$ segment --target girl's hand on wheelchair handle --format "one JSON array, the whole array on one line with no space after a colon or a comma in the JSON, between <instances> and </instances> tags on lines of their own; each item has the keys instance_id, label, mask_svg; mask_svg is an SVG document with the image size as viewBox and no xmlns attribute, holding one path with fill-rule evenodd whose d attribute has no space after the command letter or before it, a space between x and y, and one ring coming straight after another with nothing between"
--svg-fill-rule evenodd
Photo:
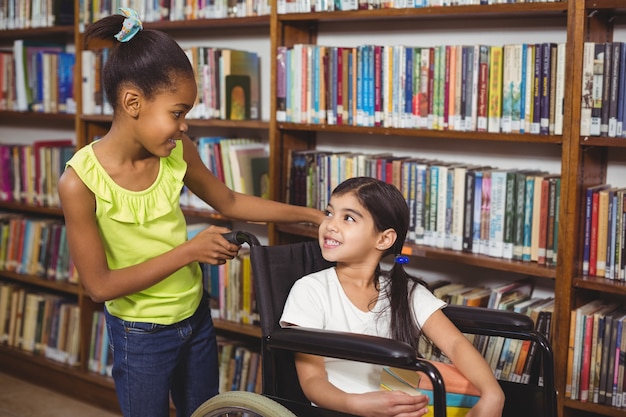
<instances>
[{"instance_id":1,"label":"girl's hand on wheelchair handle","mask_svg":"<svg viewBox=\"0 0 626 417\"><path fill-rule=\"evenodd\" d=\"M230 232L228 228L217 226L210 226L197 234L189 243L193 245L196 261L214 265L220 265L226 263L226 261L234 258L237 254L241 246L229 242L223 235Z\"/></svg>"}]
</instances>

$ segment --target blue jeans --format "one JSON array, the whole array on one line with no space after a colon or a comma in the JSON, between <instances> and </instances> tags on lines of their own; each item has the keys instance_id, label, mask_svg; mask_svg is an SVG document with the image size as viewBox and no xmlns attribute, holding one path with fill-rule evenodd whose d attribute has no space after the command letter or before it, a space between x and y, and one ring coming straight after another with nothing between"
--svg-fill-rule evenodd
<instances>
[{"instance_id":1,"label":"blue jeans","mask_svg":"<svg viewBox=\"0 0 626 417\"><path fill-rule=\"evenodd\" d=\"M206 292L196 312L189 318L171 325L162 325L151 323L125 321L111 315L105 310L106 320L113 357L113 374L118 400L124 417L169 417L169 402L170 394L176 408L177 417L188 417L204 402L218 393L219 387L218 353L215 331L211 316Z\"/></svg>"}]
</instances>

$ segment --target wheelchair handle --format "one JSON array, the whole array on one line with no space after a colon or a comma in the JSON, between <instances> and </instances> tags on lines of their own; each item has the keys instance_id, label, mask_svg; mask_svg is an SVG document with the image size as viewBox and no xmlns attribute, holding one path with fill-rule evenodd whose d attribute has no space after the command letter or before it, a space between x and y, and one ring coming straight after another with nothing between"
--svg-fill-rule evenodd
<instances>
[{"instance_id":1,"label":"wheelchair handle","mask_svg":"<svg viewBox=\"0 0 626 417\"><path fill-rule=\"evenodd\" d=\"M224 234L223 235L224 238L231 243L238 245L242 245L242 244L246 243L250 246L260 246L260 243L256 236L248 232L235 230Z\"/></svg>"}]
</instances>

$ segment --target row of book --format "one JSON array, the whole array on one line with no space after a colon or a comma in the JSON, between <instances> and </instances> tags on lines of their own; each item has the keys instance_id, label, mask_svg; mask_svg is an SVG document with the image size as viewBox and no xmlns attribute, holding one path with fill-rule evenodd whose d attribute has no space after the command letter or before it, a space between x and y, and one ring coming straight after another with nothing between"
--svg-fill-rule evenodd
<instances>
[{"instance_id":1,"label":"row of book","mask_svg":"<svg viewBox=\"0 0 626 417\"><path fill-rule=\"evenodd\" d=\"M218 337L220 380L220 385L219 392L234 391L246 391L260 393L262 392L262 365L261 356L256 347L249 347L228 339Z\"/></svg>"},{"instance_id":2,"label":"row of book","mask_svg":"<svg viewBox=\"0 0 626 417\"><path fill-rule=\"evenodd\" d=\"M0 59L0 110L25 111L74 114L76 110L76 104L74 98L74 78L75 54L66 50L66 45L54 42L39 41L18 39L14 41L12 50L0 50Z\"/></svg>"},{"instance_id":3,"label":"row of book","mask_svg":"<svg viewBox=\"0 0 626 417\"><path fill-rule=\"evenodd\" d=\"M366 10L388 8L415 8L449 6L480 5L515 3L559 2L565 0L342 0L338 1L322 0L277 0L277 10L278 14L291 13L326 12L331 11Z\"/></svg>"},{"instance_id":4,"label":"row of book","mask_svg":"<svg viewBox=\"0 0 626 417\"><path fill-rule=\"evenodd\" d=\"M198 46L186 48L185 50L195 70L198 91L196 102L187 117L191 119L216 119L236 120L259 119L261 114L260 95L260 59L258 53L225 48ZM82 110L84 115L112 114L112 109L103 91L101 72L110 53L110 48L81 51L82 67Z\"/></svg>"},{"instance_id":5,"label":"row of book","mask_svg":"<svg viewBox=\"0 0 626 417\"><path fill-rule=\"evenodd\" d=\"M626 386L625 369L626 347L626 310L623 305L610 303L605 300L595 299L577 308L571 312L565 397L584 402L588 402L622 408L626 408Z\"/></svg>"},{"instance_id":6,"label":"row of book","mask_svg":"<svg viewBox=\"0 0 626 417\"><path fill-rule=\"evenodd\" d=\"M0 212L0 270L2 270L41 277L43 279L61 282L78 283L77 272L70 258L66 234L66 228L63 222L57 219L43 219L28 217L13 213Z\"/></svg>"},{"instance_id":7,"label":"row of book","mask_svg":"<svg viewBox=\"0 0 626 417\"><path fill-rule=\"evenodd\" d=\"M109 336L106 324L106 320L104 312L100 310L95 310L92 315L92 322L89 353L87 360L87 366L89 371L102 375L112 376L113 358L113 353L110 347L110 343Z\"/></svg>"},{"instance_id":8,"label":"row of book","mask_svg":"<svg viewBox=\"0 0 626 417\"><path fill-rule=\"evenodd\" d=\"M587 188L585 192L584 224L583 259L582 275L596 276L616 280L626 280L626 189L613 187L609 184L602 184Z\"/></svg>"},{"instance_id":9,"label":"row of book","mask_svg":"<svg viewBox=\"0 0 626 417\"><path fill-rule=\"evenodd\" d=\"M258 324L260 320L255 297L253 272L251 266L250 254L248 249L242 248L236 257L222 265L201 264L203 280L203 286L210 295L210 306L213 318L246 324ZM187 225L187 233L188 239L192 239L203 230L212 225L200 222Z\"/></svg>"},{"instance_id":10,"label":"row of book","mask_svg":"<svg viewBox=\"0 0 626 417\"><path fill-rule=\"evenodd\" d=\"M551 320L554 307L554 297L537 297L533 295L534 286L530 279L522 279L517 281L502 284L493 288L476 287L459 283L450 283L446 281L439 281L431 285L434 295L452 305L460 305L477 306L516 312L530 316L535 324L535 329L550 338L552 327ZM473 335L467 334L468 338L485 358L498 379L517 383L542 385L542 377L540 369L540 362L537 348L532 342L505 338ZM421 340L420 351L428 359L446 362L450 361L434 345Z\"/></svg>"},{"instance_id":11,"label":"row of book","mask_svg":"<svg viewBox=\"0 0 626 417\"><path fill-rule=\"evenodd\" d=\"M266 143L256 139L248 138L200 137L195 139L201 159L214 175L234 191L266 198L269 198L269 150ZM185 187L181 196L181 205L188 207L205 208L208 206Z\"/></svg>"},{"instance_id":12,"label":"row of book","mask_svg":"<svg viewBox=\"0 0 626 417\"><path fill-rule=\"evenodd\" d=\"M119 13L119 7L129 7L137 11L143 22L172 21L224 18L269 15L271 10L271 3L267 0L218 0L214 1L200 0L193 1L185 0L117 0L96 1L92 0L79 0L79 23L82 28L106 16Z\"/></svg>"},{"instance_id":13,"label":"row of book","mask_svg":"<svg viewBox=\"0 0 626 417\"><path fill-rule=\"evenodd\" d=\"M26 29L42 27L51 27L57 25L73 25L74 19L74 2L58 0L54 1L46 0L5 0L0 3L0 30L21 29Z\"/></svg>"},{"instance_id":14,"label":"row of book","mask_svg":"<svg viewBox=\"0 0 626 417\"><path fill-rule=\"evenodd\" d=\"M312 151L292 151L288 201L292 204L326 209L332 189L346 179L358 176L370 176L394 184L405 196L411 216L407 242L486 255L501 258L535 262L552 266L557 264L559 207L560 203L560 176L534 170L503 169L394 155L388 153L372 154L310 150Z\"/></svg>"},{"instance_id":15,"label":"row of book","mask_svg":"<svg viewBox=\"0 0 626 417\"><path fill-rule=\"evenodd\" d=\"M585 42L583 56L582 98L581 104L580 135L585 136L626 137L626 131L623 126L626 119L626 61L626 42L607 42L601 43Z\"/></svg>"},{"instance_id":16,"label":"row of book","mask_svg":"<svg viewBox=\"0 0 626 417\"><path fill-rule=\"evenodd\" d=\"M0 201L23 203L35 206L60 207L60 202L57 191L57 182L65 167L65 163L70 159L76 149L71 140L42 140L29 144L0 144Z\"/></svg>"},{"instance_id":17,"label":"row of book","mask_svg":"<svg viewBox=\"0 0 626 417\"><path fill-rule=\"evenodd\" d=\"M79 347L80 311L75 301L53 294L33 291L20 284L0 281L0 343L15 348L36 354L58 362L74 365L79 363Z\"/></svg>"},{"instance_id":18,"label":"row of book","mask_svg":"<svg viewBox=\"0 0 626 417\"><path fill-rule=\"evenodd\" d=\"M416 47L397 45L364 45L356 47L337 47L297 44L293 48L279 47L277 57L277 120L290 122L442 130L545 134L561 135L563 128L563 112L565 56L565 43L528 44L524 43L499 46L477 45L443 45L431 47Z\"/></svg>"}]
</instances>

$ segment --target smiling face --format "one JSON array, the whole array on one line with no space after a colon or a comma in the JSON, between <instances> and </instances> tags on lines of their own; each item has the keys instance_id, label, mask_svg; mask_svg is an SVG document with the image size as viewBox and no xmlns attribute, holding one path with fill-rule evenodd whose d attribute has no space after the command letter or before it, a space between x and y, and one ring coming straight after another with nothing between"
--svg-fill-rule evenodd
<instances>
[{"instance_id":1,"label":"smiling face","mask_svg":"<svg viewBox=\"0 0 626 417\"><path fill-rule=\"evenodd\" d=\"M173 84L173 88L157 93L152 100L141 98L139 109L136 115L136 137L147 151L156 156L167 157L176 146L176 141L182 139L182 134L186 132L188 128L185 118L193 106L196 98L197 90L195 80L187 77L179 77Z\"/></svg>"},{"instance_id":2,"label":"smiling face","mask_svg":"<svg viewBox=\"0 0 626 417\"><path fill-rule=\"evenodd\" d=\"M389 233L376 230L373 217L363 206L352 191L344 194L332 196L326 211L326 216L319 229L319 241L323 256L327 260L332 262L356 264L377 264L384 250L390 246L389 240Z\"/></svg>"}]
</instances>

